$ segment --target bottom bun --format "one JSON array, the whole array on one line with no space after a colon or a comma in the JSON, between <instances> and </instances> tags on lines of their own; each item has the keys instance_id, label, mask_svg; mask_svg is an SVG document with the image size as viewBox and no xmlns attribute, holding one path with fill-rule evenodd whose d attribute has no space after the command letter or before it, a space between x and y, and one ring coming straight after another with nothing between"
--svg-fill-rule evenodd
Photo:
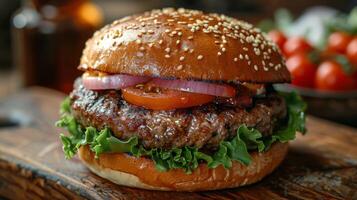
<instances>
[{"instance_id":1,"label":"bottom bun","mask_svg":"<svg viewBox=\"0 0 357 200\"><path fill-rule=\"evenodd\" d=\"M206 164L202 163L191 174L187 174L181 169L176 169L163 172L157 171L154 163L151 159L143 157L137 158L124 153L109 153L101 154L97 159L92 151L91 152L88 146L81 147L78 154L90 170L96 174L117 184L132 187L154 190L179 191L193 191L212 190L237 187L254 183L260 180L264 177L269 174L281 163L288 151L288 143L275 143L269 150L263 153L255 152L251 153L252 161L248 166L234 160L231 169L226 169L221 165L213 169L208 168Z\"/></svg>"}]
</instances>

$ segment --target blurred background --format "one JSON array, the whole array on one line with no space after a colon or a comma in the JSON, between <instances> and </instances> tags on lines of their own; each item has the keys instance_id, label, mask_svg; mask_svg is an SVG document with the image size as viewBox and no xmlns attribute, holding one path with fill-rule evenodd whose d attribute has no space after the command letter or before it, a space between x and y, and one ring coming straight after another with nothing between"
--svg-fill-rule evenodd
<instances>
[{"instance_id":1,"label":"blurred background","mask_svg":"<svg viewBox=\"0 0 357 200\"><path fill-rule=\"evenodd\" d=\"M309 104L309 113L348 125L357 126L357 77L356 73L357 55L357 12L354 8L357 4L357 0L301 0L297 1L269 0L124 0L0 0L0 99L22 88L38 85L51 88L67 93L71 91L73 80L82 73L76 70L85 41L92 35L94 31L117 18L155 8L170 7L182 7L222 13L248 21L258 26L269 34L268 36L277 43L286 57L288 63L288 67L294 77L292 85L277 86L278 90L288 91L295 90L299 92Z\"/></svg>"}]
</instances>

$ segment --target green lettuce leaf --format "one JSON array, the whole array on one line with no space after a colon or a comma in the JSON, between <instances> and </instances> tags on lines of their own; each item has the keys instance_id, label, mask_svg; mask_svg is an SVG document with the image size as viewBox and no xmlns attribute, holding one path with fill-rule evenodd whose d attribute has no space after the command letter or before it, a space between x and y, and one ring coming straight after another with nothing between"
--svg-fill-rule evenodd
<instances>
[{"instance_id":1,"label":"green lettuce leaf","mask_svg":"<svg viewBox=\"0 0 357 200\"><path fill-rule=\"evenodd\" d=\"M304 134L306 133L305 123L306 119L306 115L304 111L308 108L306 104L297 93L293 92L291 93L279 93L280 95L284 97L287 104L288 117L288 121L286 125L282 127L274 133L271 137L265 138L264 139L265 149L268 149L274 142L278 141L283 143L288 141L290 140L294 140L297 132Z\"/></svg>"},{"instance_id":2,"label":"green lettuce leaf","mask_svg":"<svg viewBox=\"0 0 357 200\"><path fill-rule=\"evenodd\" d=\"M251 158L249 151L256 150L260 152L266 151L275 141L284 142L295 139L296 131L305 133L305 113L306 105L296 93L281 93L288 105L288 117L286 125L282 127L271 136L267 137L263 137L259 131L253 128L249 128L245 125L241 125L238 129L235 137L228 141L222 141L219 146L216 152L210 155L202 152L198 149L194 147L190 147L176 148L168 150L158 148L152 149L146 149L140 144L138 137L132 137L125 141L123 141L113 136L109 128L98 130L93 127L82 127L74 118L70 112L70 103L67 98L61 105L61 119L55 124L59 127L65 128L69 133L69 135L60 134L60 138L63 144L63 148L66 158L72 158L77 152L80 147L84 145L89 145L90 149L98 156L103 153L118 152L130 154L137 157L145 156L151 158L159 171L166 171L172 169L183 169L188 173L197 168L199 163L206 162L209 168L214 168L220 165L226 168L230 168L233 161L237 161L249 166Z\"/></svg>"}]
</instances>

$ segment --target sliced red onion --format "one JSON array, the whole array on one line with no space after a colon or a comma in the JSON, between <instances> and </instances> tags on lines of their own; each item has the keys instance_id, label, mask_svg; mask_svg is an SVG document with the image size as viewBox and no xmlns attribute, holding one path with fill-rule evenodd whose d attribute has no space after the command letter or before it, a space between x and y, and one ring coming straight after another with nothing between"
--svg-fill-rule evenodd
<instances>
[{"instance_id":1,"label":"sliced red onion","mask_svg":"<svg viewBox=\"0 0 357 200\"><path fill-rule=\"evenodd\" d=\"M117 74L118 75L97 76L83 76L82 81L83 81L83 85L88 89L95 90L118 89L124 88L147 82L151 79L150 77L134 76L129 75Z\"/></svg>"},{"instance_id":2,"label":"sliced red onion","mask_svg":"<svg viewBox=\"0 0 357 200\"><path fill-rule=\"evenodd\" d=\"M156 78L151 81L152 84L163 88L173 89L183 91L194 93L206 94L209 95L225 97L234 97L236 93L236 91L234 87L224 84L220 84L208 83L200 81L196 81L176 80L170 80L158 79Z\"/></svg>"}]
</instances>

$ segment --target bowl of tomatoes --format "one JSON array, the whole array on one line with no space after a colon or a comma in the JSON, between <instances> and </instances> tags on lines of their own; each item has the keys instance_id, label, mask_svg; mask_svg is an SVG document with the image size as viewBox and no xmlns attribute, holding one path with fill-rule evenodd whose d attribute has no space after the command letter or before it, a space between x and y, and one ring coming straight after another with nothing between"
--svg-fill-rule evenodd
<instances>
[{"instance_id":1,"label":"bowl of tomatoes","mask_svg":"<svg viewBox=\"0 0 357 200\"><path fill-rule=\"evenodd\" d=\"M290 35L285 31L276 27L268 32L267 35L271 40L275 42L280 49L286 60L286 65L291 74L292 79L291 84L284 84L275 86L277 90L284 91L297 91L304 99L308 104L308 112L313 115L352 125L357 125L357 20L355 24L348 24L349 17L353 14L356 19L357 13L355 9L350 15L340 16L335 18L324 25L326 29L323 36L318 44L311 42L305 35ZM344 26L340 24L345 20Z\"/></svg>"}]
</instances>

